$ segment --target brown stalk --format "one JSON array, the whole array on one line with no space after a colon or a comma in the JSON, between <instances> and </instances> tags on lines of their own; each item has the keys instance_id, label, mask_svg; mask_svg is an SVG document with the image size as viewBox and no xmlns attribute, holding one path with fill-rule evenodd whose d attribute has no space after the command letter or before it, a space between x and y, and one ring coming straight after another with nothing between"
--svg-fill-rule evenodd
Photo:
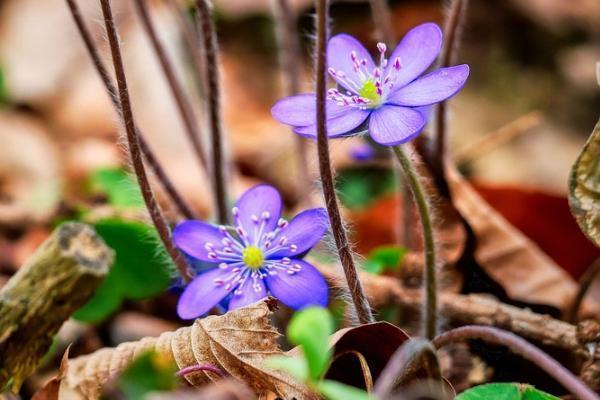
<instances>
[{"instance_id":1,"label":"brown stalk","mask_svg":"<svg viewBox=\"0 0 600 400\"><path fill-rule=\"evenodd\" d=\"M361 324L373 322L373 318L368 301L365 296L359 279L340 213L336 196L334 179L330 161L326 122L326 111L325 107L327 86L326 65L326 58L328 34L329 5L327 0L316 0L316 7L317 14L316 23L317 38L316 51L316 90L317 112L317 143L319 166L324 198L335 242L358 319Z\"/></svg>"},{"instance_id":2,"label":"brown stalk","mask_svg":"<svg viewBox=\"0 0 600 400\"><path fill-rule=\"evenodd\" d=\"M278 49L279 47L280 63L283 70L286 83L286 91L288 96L298 94L300 90L300 81L302 61L300 43L297 36L296 19L296 15L290 7L288 0L274 0L274 17L277 35L279 42ZM307 206L310 201L310 193L308 189L312 184L307 168L308 164L307 145L306 140L299 135L295 135L296 143L298 154L298 192L301 198L300 202Z\"/></svg>"},{"instance_id":3,"label":"brown stalk","mask_svg":"<svg viewBox=\"0 0 600 400\"><path fill-rule=\"evenodd\" d=\"M181 254L174 246L171 239L171 233L160 208L153 194L143 163L137 131L131 107L130 100L117 31L111 9L110 0L100 0L107 34L110 46L118 88L119 100L122 118L126 133L130 158L142 195L153 223L163 244L182 276L187 281L191 279L188 269L188 264Z\"/></svg>"},{"instance_id":4,"label":"brown stalk","mask_svg":"<svg viewBox=\"0 0 600 400\"><path fill-rule=\"evenodd\" d=\"M433 155L430 157L423 157L425 161L429 161L430 166L434 180L439 191L442 196L449 198L450 194L449 188L445 177L444 166L446 159L447 125L447 100L439 103L435 110L435 128L433 140ZM444 46L440 55L439 62L439 67L448 67L453 63L459 46L460 36L468 4L468 0L453 0L448 13L444 30Z\"/></svg>"},{"instance_id":5,"label":"brown stalk","mask_svg":"<svg viewBox=\"0 0 600 400\"><path fill-rule=\"evenodd\" d=\"M600 398L579 379L554 359L540 349L518 336L498 328L473 325L454 329L437 336L433 341L434 346L438 349L448 344L473 339L479 339L491 344L502 345L507 347L515 353L521 355L525 358L538 366L562 385L571 393L581 400L597 400Z\"/></svg>"},{"instance_id":6,"label":"brown stalk","mask_svg":"<svg viewBox=\"0 0 600 400\"><path fill-rule=\"evenodd\" d=\"M120 118L122 118L119 96L106 67L102 61L97 47L83 19L79 8L75 0L66 0L67 5L88 53L99 76L108 93L112 103ZM139 141L141 150L146 161L157 178L157 179L175 206L178 212L184 217L188 219L194 218L194 214L168 177L155 155L147 143L142 133L138 128L137 134Z\"/></svg>"},{"instance_id":7,"label":"brown stalk","mask_svg":"<svg viewBox=\"0 0 600 400\"><path fill-rule=\"evenodd\" d=\"M227 190L225 182L225 171L226 165L225 161L222 125L221 97L219 81L219 71L217 63L217 58L218 48L216 30L212 16L210 5L207 0L196 0L198 22L202 33L203 47L203 52L205 59L206 74L207 86L206 84L209 112L209 120L211 131L213 184L215 188L215 199L218 218L218 222L222 224L228 222L227 196Z\"/></svg>"},{"instance_id":8,"label":"brown stalk","mask_svg":"<svg viewBox=\"0 0 600 400\"><path fill-rule=\"evenodd\" d=\"M578 318L577 318L581 304L588 290L596 278L596 277L600 276L600 258L595 260L593 264L587 269L581 278L579 284L579 288L576 295L573 300L565 315L565 319L571 323L576 323Z\"/></svg>"},{"instance_id":9,"label":"brown stalk","mask_svg":"<svg viewBox=\"0 0 600 400\"><path fill-rule=\"evenodd\" d=\"M188 136L204 171L208 171L208 166L202 144L201 139L201 135L193 108L185 94L183 89L176 75L173 65L167 56L164 48L159 39L155 28L151 20L146 4L146 0L135 0L134 3L144 29L149 38L154 51L159 61L160 65L176 104L183 122Z\"/></svg>"},{"instance_id":10,"label":"brown stalk","mask_svg":"<svg viewBox=\"0 0 600 400\"><path fill-rule=\"evenodd\" d=\"M407 384L419 376L416 374L422 366L427 372L427 378L440 383L442 378L436 350L428 340L422 339L414 339L406 342L396 350L379 376L374 389L374 394L380 398L388 398L396 387L403 386Z\"/></svg>"}]
</instances>

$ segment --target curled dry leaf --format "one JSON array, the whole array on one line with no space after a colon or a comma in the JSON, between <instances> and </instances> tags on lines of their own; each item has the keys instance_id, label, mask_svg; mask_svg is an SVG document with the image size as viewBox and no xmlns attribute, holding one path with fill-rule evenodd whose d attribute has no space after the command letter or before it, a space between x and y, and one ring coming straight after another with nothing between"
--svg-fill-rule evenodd
<instances>
[{"instance_id":1,"label":"curled dry leaf","mask_svg":"<svg viewBox=\"0 0 600 400\"><path fill-rule=\"evenodd\" d=\"M508 222L481 197L453 166L448 166L446 174L455 206L471 227L477 239L477 244L474 255L478 263L496 282L500 283L512 299L533 303L551 305L563 311L575 294L578 287L573 278L540 249L536 244ZM599 309L597 304L588 301L583 308L585 314Z\"/></svg>"},{"instance_id":2,"label":"curled dry leaf","mask_svg":"<svg viewBox=\"0 0 600 400\"><path fill-rule=\"evenodd\" d=\"M582 230L591 241L600 247L600 121L599 121L575 163L571 171L569 182L569 203L573 214Z\"/></svg>"},{"instance_id":3,"label":"curled dry leaf","mask_svg":"<svg viewBox=\"0 0 600 400\"><path fill-rule=\"evenodd\" d=\"M312 395L305 387L279 372L270 370L263 366L265 359L273 355L283 354L277 343L279 333L270 325L269 318L275 306L274 299L264 299L246 307L232 311L222 316L211 316L196 320L192 326L164 333L158 337L148 337L136 342L125 342L114 348L105 348L94 353L71 360L68 372L62 385L80 390L88 399L99 399L103 386L122 371L137 356L148 350L153 350L174 360L180 369L199 364L212 364L233 377L244 382L262 398L272 393L285 399L312 399ZM218 381L220 377L210 372L199 372L184 376L193 386L202 386L213 381Z\"/></svg>"},{"instance_id":4,"label":"curled dry leaf","mask_svg":"<svg viewBox=\"0 0 600 400\"><path fill-rule=\"evenodd\" d=\"M46 383L41 389L36 392L32 398L32 400L59 400L59 392L61 383L65 376L68 369L68 363L69 351L71 346L69 345L65 351L62 357L60 365L58 374L53 378Z\"/></svg>"}]
</instances>

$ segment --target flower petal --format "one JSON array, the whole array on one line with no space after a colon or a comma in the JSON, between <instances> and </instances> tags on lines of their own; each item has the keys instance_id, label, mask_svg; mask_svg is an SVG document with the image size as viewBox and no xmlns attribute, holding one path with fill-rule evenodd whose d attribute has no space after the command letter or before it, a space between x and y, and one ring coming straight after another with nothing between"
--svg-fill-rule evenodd
<instances>
[{"instance_id":1,"label":"flower petal","mask_svg":"<svg viewBox=\"0 0 600 400\"><path fill-rule=\"evenodd\" d=\"M332 68L336 71L343 71L346 77L345 79L334 77L336 81L347 89L357 93L357 88L347 84L347 80L355 82L359 87L362 86L361 82L361 78L359 74L355 69L351 55L354 51L358 60L366 60L363 68L371 73L375 67L372 57L369 53L358 40L351 36L346 34L339 34L332 37L328 42L327 55L328 68Z\"/></svg>"},{"instance_id":2,"label":"flower petal","mask_svg":"<svg viewBox=\"0 0 600 400\"><path fill-rule=\"evenodd\" d=\"M241 288L241 290L239 286L236 290L234 290L228 306L228 310L231 310L243 307L249 304L251 304L267 296L267 292L266 287L262 279L258 278L255 283L250 277L248 279ZM237 289L241 291L241 293L236 293ZM254 284L256 283L257 290L255 290Z\"/></svg>"},{"instance_id":3,"label":"flower petal","mask_svg":"<svg viewBox=\"0 0 600 400\"><path fill-rule=\"evenodd\" d=\"M426 120L420 112L414 109L410 108L391 105L387 105L380 108L372 114L369 123L369 134L376 142L382 145L389 146L401 144L407 142L417 136L424 127Z\"/></svg>"},{"instance_id":4,"label":"flower petal","mask_svg":"<svg viewBox=\"0 0 600 400\"><path fill-rule=\"evenodd\" d=\"M370 110L360 110L356 108L347 107L347 112L332 118L328 117L327 124L327 136L333 138L342 136L350 132L362 124L368 117L371 112ZM294 132L301 136L316 139L317 135L317 124L307 126L294 128Z\"/></svg>"},{"instance_id":5,"label":"flower petal","mask_svg":"<svg viewBox=\"0 0 600 400\"><path fill-rule=\"evenodd\" d=\"M271 109L271 113L274 119L282 123L293 126L306 126L316 124L316 95L313 93L307 93L283 98L277 101ZM340 106L334 101L327 100L326 105L328 118L334 117L344 113L348 107Z\"/></svg>"},{"instance_id":6,"label":"flower petal","mask_svg":"<svg viewBox=\"0 0 600 400\"><path fill-rule=\"evenodd\" d=\"M215 279L223 279L232 273L227 270L223 270L219 268L214 268L206 272L199 275L193 280L188 285L184 290L179 299L177 306L177 311L180 318L185 319L191 319L196 318L206 313L229 294L232 289L225 289L225 285L217 286L214 282Z\"/></svg>"},{"instance_id":7,"label":"flower petal","mask_svg":"<svg viewBox=\"0 0 600 400\"><path fill-rule=\"evenodd\" d=\"M456 94L464 85L469 75L469 66L465 64L451 67L439 69L422 77L392 93L387 100L388 103L404 106L422 106L429 105L440 102L449 98Z\"/></svg>"},{"instance_id":8,"label":"flower petal","mask_svg":"<svg viewBox=\"0 0 600 400\"><path fill-rule=\"evenodd\" d=\"M412 81L420 75L431 65L438 55L441 49L442 43L442 32L436 23L424 23L414 28L407 33L397 46L391 55L386 70L386 76L389 72L393 78L394 87L399 88ZM399 58L401 66L397 72L393 72L393 66L396 58Z\"/></svg>"},{"instance_id":9,"label":"flower petal","mask_svg":"<svg viewBox=\"0 0 600 400\"><path fill-rule=\"evenodd\" d=\"M208 256L209 250L205 247L207 243L211 243L216 249L223 247L221 241L224 237L217 227L198 220L187 220L178 224L173 231L173 241L175 246L190 256L203 261L214 263L219 261Z\"/></svg>"},{"instance_id":10,"label":"flower petal","mask_svg":"<svg viewBox=\"0 0 600 400\"><path fill-rule=\"evenodd\" d=\"M329 225L329 220L326 210L322 208L316 208L302 211L292 219L286 227L282 229L280 233L272 239L274 253L266 252L266 258L270 260L279 259L283 257L296 257L308 251L320 241L327 230ZM279 247L279 241L285 237L285 244ZM291 248L292 245L296 247Z\"/></svg>"},{"instance_id":11,"label":"flower petal","mask_svg":"<svg viewBox=\"0 0 600 400\"><path fill-rule=\"evenodd\" d=\"M258 231L260 223L264 220L265 224L262 232L270 232L275 228L281 215L282 205L282 200L278 190L269 185L261 184L253 187L245 192L238 200L236 205L238 216L233 218L236 226L240 223L250 238L254 238L255 233ZM262 218L268 214L268 220Z\"/></svg>"},{"instance_id":12,"label":"flower petal","mask_svg":"<svg viewBox=\"0 0 600 400\"><path fill-rule=\"evenodd\" d=\"M308 306L327 306L328 300L328 287L326 281L318 270L310 264L301 260L292 260L292 266L298 266L300 270L291 275L286 271L278 270L275 275L268 274L265 280L269 291L283 303L288 306L296 310L304 308Z\"/></svg>"}]
</instances>

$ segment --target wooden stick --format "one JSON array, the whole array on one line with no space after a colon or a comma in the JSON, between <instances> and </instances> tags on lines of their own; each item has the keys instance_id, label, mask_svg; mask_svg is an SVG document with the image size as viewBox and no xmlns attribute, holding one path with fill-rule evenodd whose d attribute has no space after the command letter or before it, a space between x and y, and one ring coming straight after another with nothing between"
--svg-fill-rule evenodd
<instances>
[{"instance_id":1,"label":"wooden stick","mask_svg":"<svg viewBox=\"0 0 600 400\"><path fill-rule=\"evenodd\" d=\"M449 293L441 293L439 300L439 313L453 323L461 325L470 324L493 326L508 330L529 340L533 340L548 345L578 352L585 352L583 344L578 340L576 326L557 319L503 303L490 296L474 294L464 295ZM402 286L397 279L385 276L381 276L365 273L360 273L360 279L372 307L378 309L388 305L395 305L415 311L421 309L422 299L421 289L408 289ZM327 279L334 284L345 279L333 270L335 269L314 263Z\"/></svg>"},{"instance_id":2,"label":"wooden stick","mask_svg":"<svg viewBox=\"0 0 600 400\"><path fill-rule=\"evenodd\" d=\"M71 222L60 225L0 291L0 388L8 384L13 391L18 390L24 379L34 372L40 360L49 349L54 336L62 325L72 314L89 300L108 272L115 254L89 226L81 223Z\"/></svg>"}]
</instances>

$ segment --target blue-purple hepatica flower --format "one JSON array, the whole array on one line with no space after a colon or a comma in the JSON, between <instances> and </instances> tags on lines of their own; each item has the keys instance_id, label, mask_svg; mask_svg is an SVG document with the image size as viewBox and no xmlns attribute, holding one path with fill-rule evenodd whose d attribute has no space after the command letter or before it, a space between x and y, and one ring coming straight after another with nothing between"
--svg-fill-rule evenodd
<instances>
[{"instance_id":1,"label":"blue-purple hepatica flower","mask_svg":"<svg viewBox=\"0 0 600 400\"><path fill-rule=\"evenodd\" d=\"M322 275L312 265L300 259L317 244L328 229L328 216L323 208L305 210L288 222L281 218L282 204L280 195L276 189L267 185L258 185L245 192L232 210L234 227L217 226L196 220L186 220L175 227L172 237L176 246L189 256L208 263L215 263L213 267L195 277L185 289L178 302L178 315L184 319L191 319L202 315L229 296L228 310L232 310L252 303L267 296L268 292L293 309L300 309L311 305L326 306L328 299L328 287Z\"/></svg>"},{"instance_id":2,"label":"blue-purple hepatica flower","mask_svg":"<svg viewBox=\"0 0 600 400\"><path fill-rule=\"evenodd\" d=\"M370 135L377 143L388 146L401 144L415 138L422 130L428 120L422 108L450 98L463 87L469 74L469 67L465 64L436 70L426 75L422 75L436 59L442 47L442 32L435 23L425 23L414 28L402 39L390 56L386 58L387 47L382 43L378 43L379 61L377 66L369 53L354 37L342 33L331 38L328 44L328 72L337 83L339 89L329 89L326 103L327 129L328 137L346 136L354 133L365 124ZM315 138L317 133L316 120L316 94L301 94L279 100L271 110L273 117L280 122L294 127L294 132L302 136Z\"/></svg>"}]
</instances>

